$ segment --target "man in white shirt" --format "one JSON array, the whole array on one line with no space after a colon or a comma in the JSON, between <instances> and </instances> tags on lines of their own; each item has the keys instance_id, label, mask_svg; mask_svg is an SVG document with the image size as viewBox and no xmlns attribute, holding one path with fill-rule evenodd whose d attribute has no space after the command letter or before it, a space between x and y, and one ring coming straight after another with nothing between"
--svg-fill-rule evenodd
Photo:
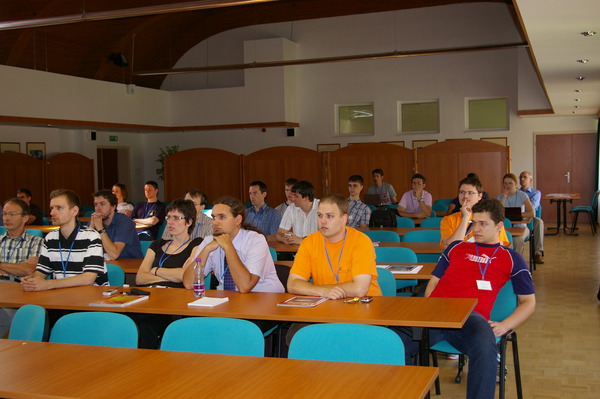
<instances>
[{"instance_id":1,"label":"man in white shirt","mask_svg":"<svg viewBox=\"0 0 600 399\"><path fill-rule=\"evenodd\" d=\"M287 209L283 217L276 236L278 241L288 244L300 244L305 237L310 234L318 231L317 222L317 213L319 200L314 198L314 187L309 181L298 181L292 188L292 192L295 197L295 204Z\"/></svg>"}]
</instances>

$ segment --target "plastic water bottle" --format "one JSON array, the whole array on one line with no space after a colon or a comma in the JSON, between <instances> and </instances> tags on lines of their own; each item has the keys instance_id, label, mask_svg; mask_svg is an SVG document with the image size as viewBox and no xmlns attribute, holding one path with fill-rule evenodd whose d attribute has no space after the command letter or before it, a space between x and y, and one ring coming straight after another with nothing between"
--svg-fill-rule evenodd
<instances>
[{"instance_id":1,"label":"plastic water bottle","mask_svg":"<svg viewBox=\"0 0 600 399\"><path fill-rule=\"evenodd\" d=\"M195 297L200 298L205 296L205 285L203 269L200 258L196 258L195 261L196 263L194 267L194 276L193 289Z\"/></svg>"}]
</instances>

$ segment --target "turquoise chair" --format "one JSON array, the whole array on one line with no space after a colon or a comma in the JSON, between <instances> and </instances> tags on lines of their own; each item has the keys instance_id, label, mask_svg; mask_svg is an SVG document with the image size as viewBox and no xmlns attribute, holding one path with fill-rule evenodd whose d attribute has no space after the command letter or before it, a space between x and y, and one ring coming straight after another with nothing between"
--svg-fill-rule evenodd
<instances>
[{"instance_id":1,"label":"turquoise chair","mask_svg":"<svg viewBox=\"0 0 600 399\"><path fill-rule=\"evenodd\" d=\"M108 277L109 285L112 286L122 286L125 282L125 274L123 270L120 266L112 264L107 264Z\"/></svg>"},{"instance_id":2,"label":"turquoise chair","mask_svg":"<svg viewBox=\"0 0 600 399\"><path fill-rule=\"evenodd\" d=\"M507 228L511 228L512 226L512 222L507 218L505 218L504 221L504 225L505 229Z\"/></svg>"},{"instance_id":3,"label":"turquoise chair","mask_svg":"<svg viewBox=\"0 0 600 399\"><path fill-rule=\"evenodd\" d=\"M392 263L396 262L413 263L417 263L417 255L410 248L394 247L375 247L376 259L378 263ZM395 279L396 291L406 289L404 288L410 287L412 291L418 284L418 280L414 279ZM397 292L396 296L412 296L413 292Z\"/></svg>"},{"instance_id":4,"label":"turquoise chair","mask_svg":"<svg viewBox=\"0 0 600 399\"><path fill-rule=\"evenodd\" d=\"M6 232L6 228L4 226L0 226L0 235L3 234L7 233Z\"/></svg>"},{"instance_id":5,"label":"turquoise chair","mask_svg":"<svg viewBox=\"0 0 600 399\"><path fill-rule=\"evenodd\" d=\"M494 321L499 321L503 320L512 314L518 305L517 297L513 290L512 282L509 280L499 292L491 312L490 319ZM512 342L515 381L516 381L517 398L522 399L522 390L517 340L517 333L511 330L501 337L497 337L495 341L499 344L500 354L500 370L504 370L506 362L506 347L508 342ZM443 340L431 346L430 350L432 354L434 367L438 367L437 352L441 352L460 355L458 372L455 378L455 383L460 383L464 362L464 355L445 340ZM500 377L499 386L499 399L505 399L505 379ZM438 377L435 384L436 388L436 395L440 395L440 386Z\"/></svg>"},{"instance_id":6,"label":"turquoise chair","mask_svg":"<svg viewBox=\"0 0 600 399\"><path fill-rule=\"evenodd\" d=\"M446 198L448 199L439 199L433 202L432 209L435 213L435 211L447 211L448 207L452 200L451 198Z\"/></svg>"},{"instance_id":7,"label":"turquoise chair","mask_svg":"<svg viewBox=\"0 0 600 399\"><path fill-rule=\"evenodd\" d=\"M270 247L269 246L269 250L273 261L277 261L277 253L274 248Z\"/></svg>"},{"instance_id":8,"label":"turquoise chair","mask_svg":"<svg viewBox=\"0 0 600 399\"><path fill-rule=\"evenodd\" d=\"M369 204L367 205L371 211L373 211L377 210L377 207L375 205Z\"/></svg>"},{"instance_id":9,"label":"turquoise chair","mask_svg":"<svg viewBox=\"0 0 600 399\"><path fill-rule=\"evenodd\" d=\"M26 229L26 232L34 236L35 236L39 237L44 238L44 235L41 230L35 229Z\"/></svg>"},{"instance_id":10,"label":"turquoise chair","mask_svg":"<svg viewBox=\"0 0 600 399\"><path fill-rule=\"evenodd\" d=\"M252 322L245 320L229 318L211 317L191 317L174 321L166 329L161 342L161 350L232 355L263 357L265 348L263 334L259 328Z\"/></svg>"},{"instance_id":11,"label":"turquoise chair","mask_svg":"<svg viewBox=\"0 0 600 399\"><path fill-rule=\"evenodd\" d=\"M42 216L43 224L44 225L50 225L50 223L49 219L45 216L43 218Z\"/></svg>"},{"instance_id":12,"label":"turquoise chair","mask_svg":"<svg viewBox=\"0 0 600 399\"><path fill-rule=\"evenodd\" d=\"M420 227L425 228L439 228L441 223L441 220L444 218L438 217L430 217L432 218L427 218L423 220L420 224Z\"/></svg>"},{"instance_id":13,"label":"turquoise chair","mask_svg":"<svg viewBox=\"0 0 600 399\"><path fill-rule=\"evenodd\" d=\"M372 241L377 242L400 242L400 237L396 232L387 230L368 230L363 233L368 236Z\"/></svg>"},{"instance_id":14,"label":"turquoise chair","mask_svg":"<svg viewBox=\"0 0 600 399\"><path fill-rule=\"evenodd\" d=\"M161 223L157 232L157 237L159 240L162 236L167 225L167 224L166 220Z\"/></svg>"},{"instance_id":15,"label":"turquoise chair","mask_svg":"<svg viewBox=\"0 0 600 399\"><path fill-rule=\"evenodd\" d=\"M397 223L397 227L413 227L414 229L415 225L413 219L410 218L397 216L396 219Z\"/></svg>"},{"instance_id":16,"label":"turquoise chair","mask_svg":"<svg viewBox=\"0 0 600 399\"><path fill-rule=\"evenodd\" d=\"M17 310L11 323L8 339L34 341L40 342L46 340L48 335L48 318L46 310L42 306L28 304L23 306Z\"/></svg>"},{"instance_id":17,"label":"turquoise chair","mask_svg":"<svg viewBox=\"0 0 600 399\"><path fill-rule=\"evenodd\" d=\"M294 335L289 348L288 358L295 359L334 361L377 364L404 365L404 346L399 336L388 328L378 326L341 323L323 323L310 325L302 328Z\"/></svg>"},{"instance_id":18,"label":"turquoise chair","mask_svg":"<svg viewBox=\"0 0 600 399\"><path fill-rule=\"evenodd\" d=\"M378 275L378 283L381 289L383 296L396 296L396 280L392 272L387 269L378 267L377 269Z\"/></svg>"},{"instance_id":19,"label":"turquoise chair","mask_svg":"<svg viewBox=\"0 0 600 399\"><path fill-rule=\"evenodd\" d=\"M141 251L144 256L145 256L152 242L153 241L140 240Z\"/></svg>"},{"instance_id":20,"label":"turquoise chair","mask_svg":"<svg viewBox=\"0 0 600 399\"><path fill-rule=\"evenodd\" d=\"M416 230L408 232L404 235L403 240L405 242L440 242L441 240L440 230ZM440 248L440 253L428 254L417 254L418 262L437 262L441 254L442 250Z\"/></svg>"},{"instance_id":21,"label":"turquoise chair","mask_svg":"<svg viewBox=\"0 0 600 399\"><path fill-rule=\"evenodd\" d=\"M51 332L49 342L114 347L137 348L138 344L138 328L131 318L123 314L110 312L81 312L77 313L71 313L61 317L55 324Z\"/></svg>"},{"instance_id":22,"label":"turquoise chair","mask_svg":"<svg viewBox=\"0 0 600 399\"><path fill-rule=\"evenodd\" d=\"M94 206L88 205L81 205L79 208L79 210L80 214L84 214L84 216L91 216L91 214L95 211Z\"/></svg>"},{"instance_id":23,"label":"turquoise chair","mask_svg":"<svg viewBox=\"0 0 600 399\"><path fill-rule=\"evenodd\" d=\"M92 209L93 210L86 211L83 216L86 217L91 217L92 215L95 211Z\"/></svg>"},{"instance_id":24,"label":"turquoise chair","mask_svg":"<svg viewBox=\"0 0 600 399\"><path fill-rule=\"evenodd\" d=\"M582 205L573 207L569 210L569 214L574 213L573 223L571 229L571 234L573 234L577 228L578 217L580 213L586 213L588 216L593 236L596 232L597 214L597 207L598 197L600 194L600 189L594 193L591 202L591 206L586 206Z\"/></svg>"}]
</instances>

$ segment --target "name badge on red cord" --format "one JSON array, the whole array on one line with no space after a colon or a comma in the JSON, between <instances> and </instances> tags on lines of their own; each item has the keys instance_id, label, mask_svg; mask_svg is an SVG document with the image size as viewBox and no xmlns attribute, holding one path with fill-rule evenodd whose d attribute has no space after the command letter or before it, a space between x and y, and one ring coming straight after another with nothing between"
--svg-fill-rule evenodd
<instances>
[{"instance_id":1,"label":"name badge on red cord","mask_svg":"<svg viewBox=\"0 0 600 399\"><path fill-rule=\"evenodd\" d=\"M490 281L482 280L477 280L477 287L479 290L483 290L490 291L492 290L491 282Z\"/></svg>"}]
</instances>

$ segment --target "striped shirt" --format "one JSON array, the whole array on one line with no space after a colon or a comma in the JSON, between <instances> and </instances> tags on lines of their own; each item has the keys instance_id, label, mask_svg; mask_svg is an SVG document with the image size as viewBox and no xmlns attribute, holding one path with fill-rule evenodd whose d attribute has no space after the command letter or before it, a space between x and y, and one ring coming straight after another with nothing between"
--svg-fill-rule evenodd
<instances>
[{"instance_id":1,"label":"striped shirt","mask_svg":"<svg viewBox=\"0 0 600 399\"><path fill-rule=\"evenodd\" d=\"M7 263L23 263L30 257L38 257L42 248L43 240L42 238L30 234L24 231L22 235L12 239L7 233L0 235L0 262Z\"/></svg>"},{"instance_id":2,"label":"striped shirt","mask_svg":"<svg viewBox=\"0 0 600 399\"><path fill-rule=\"evenodd\" d=\"M369 225L371 214L371 209L359 199L352 200L348 198L349 208L348 219L347 226L357 228L362 224Z\"/></svg>"},{"instance_id":3,"label":"striped shirt","mask_svg":"<svg viewBox=\"0 0 600 399\"><path fill-rule=\"evenodd\" d=\"M52 279L58 279L72 277L80 275L85 272L92 272L98 274L94 285L108 285L107 270L104 260L102 242L100 236L96 230L90 229L78 224L77 227L69 237L65 239L60 233L60 229L52 231L47 234L41 253L36 270L47 275L52 275Z\"/></svg>"}]
</instances>

